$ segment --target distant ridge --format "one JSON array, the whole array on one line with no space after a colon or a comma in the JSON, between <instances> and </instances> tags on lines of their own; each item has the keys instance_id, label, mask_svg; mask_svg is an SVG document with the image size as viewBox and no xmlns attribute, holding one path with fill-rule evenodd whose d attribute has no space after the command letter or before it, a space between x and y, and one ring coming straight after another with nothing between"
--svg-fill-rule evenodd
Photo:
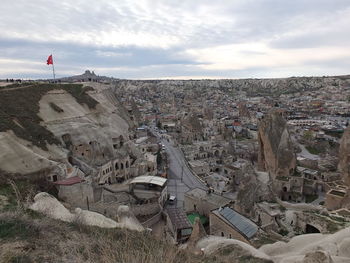
<instances>
[{"instance_id":1,"label":"distant ridge","mask_svg":"<svg viewBox=\"0 0 350 263\"><path fill-rule=\"evenodd\" d=\"M118 80L117 78L102 76L96 75L94 71L86 70L83 74L79 75L69 76L71 77L65 77L57 79L56 80L64 82L109 82L114 80Z\"/></svg>"}]
</instances>

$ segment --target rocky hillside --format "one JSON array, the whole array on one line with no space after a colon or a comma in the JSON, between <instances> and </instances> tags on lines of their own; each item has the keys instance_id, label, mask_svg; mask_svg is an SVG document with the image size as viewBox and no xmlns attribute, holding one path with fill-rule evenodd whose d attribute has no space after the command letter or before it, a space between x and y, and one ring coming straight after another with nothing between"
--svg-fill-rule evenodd
<instances>
[{"instance_id":1,"label":"rocky hillside","mask_svg":"<svg viewBox=\"0 0 350 263\"><path fill-rule=\"evenodd\" d=\"M71 145L90 144L98 141L99 149L107 159L114 155L112 139L121 136L127 137L129 128L133 125L118 100L108 87L94 82L92 86L84 86L80 84L55 84L33 83L30 84L4 86L0 90L0 149L0 171L4 174L31 174L54 168L59 164L67 161ZM100 161L95 158L94 162Z\"/></svg>"},{"instance_id":2,"label":"rocky hillside","mask_svg":"<svg viewBox=\"0 0 350 263\"><path fill-rule=\"evenodd\" d=\"M197 263L201 262L214 263L312 263L320 262L326 263L342 263L349 262L350 256L349 246L350 242L350 228L343 229L333 234L315 234L299 235L286 242L278 242L264 245L258 248L234 239L228 239L223 237L211 236L201 238L194 243L181 246L176 246L165 241L158 240L150 233L146 231L141 232L118 228L102 228L84 225L78 220L68 223L50 218L40 213L28 209L31 205L36 185L31 185L24 181L18 181L16 185L12 183L6 186L0 184L0 262L7 263L19 262L23 263L46 262L50 263L87 262L113 263L117 262L126 263L136 263L140 262L149 263Z\"/></svg>"}]
</instances>

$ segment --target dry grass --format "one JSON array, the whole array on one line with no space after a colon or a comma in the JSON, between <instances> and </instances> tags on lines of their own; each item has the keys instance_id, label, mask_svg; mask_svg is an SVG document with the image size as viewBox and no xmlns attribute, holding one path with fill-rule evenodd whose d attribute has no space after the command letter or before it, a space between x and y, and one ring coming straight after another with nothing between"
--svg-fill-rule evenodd
<instances>
[{"instance_id":1,"label":"dry grass","mask_svg":"<svg viewBox=\"0 0 350 263\"><path fill-rule=\"evenodd\" d=\"M142 262L147 263L159 262L170 263L201 262L201 259L193 260L192 256L186 251L180 250L174 246L154 239L150 234L118 229L103 229L95 227L84 226L76 223L69 224L47 218L25 210L19 211L4 212L0 214L0 262L16 262L15 259L22 258L29 262L95 262L114 263L119 262L138 263Z\"/></svg>"},{"instance_id":2,"label":"dry grass","mask_svg":"<svg viewBox=\"0 0 350 263\"><path fill-rule=\"evenodd\" d=\"M66 262L83 263L158 263L198 263L202 262L213 263L242 263L244 262L269 263L269 261L258 259L244 253L239 248L233 247L224 247L211 256L196 255L191 252L193 251L183 250L171 244L154 239L149 233L145 232L142 233L123 229L104 229L96 227L85 226L78 223L72 223L70 224L48 218L27 210L20 210L0 213L0 262L8 263L13 262L19 262L32 263L37 262L60 263Z\"/></svg>"},{"instance_id":3,"label":"dry grass","mask_svg":"<svg viewBox=\"0 0 350 263\"><path fill-rule=\"evenodd\" d=\"M34 194L32 190L23 189L22 182L9 181L6 188L3 188L1 193L11 200L12 206L6 209L0 210L0 263L32 263L36 262L59 263L73 262L78 263L156 263L198 263L202 262L219 263L265 262L251 257L229 248L219 251L214 255L208 256L193 254L193 251L184 250L163 241L157 240L148 232L139 232L122 229L106 229L83 225L78 222L67 223L49 218L26 208L30 199ZM25 183L26 188L34 187L29 183Z\"/></svg>"}]
</instances>

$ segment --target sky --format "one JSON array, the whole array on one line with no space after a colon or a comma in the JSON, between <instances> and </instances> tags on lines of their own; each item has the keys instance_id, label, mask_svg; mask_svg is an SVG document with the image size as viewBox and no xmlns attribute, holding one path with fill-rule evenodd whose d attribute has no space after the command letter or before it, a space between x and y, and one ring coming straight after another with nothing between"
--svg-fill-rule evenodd
<instances>
[{"instance_id":1,"label":"sky","mask_svg":"<svg viewBox=\"0 0 350 263\"><path fill-rule=\"evenodd\" d=\"M133 79L168 79L229 78L257 78L338 75L350 74L350 0L169 0L1 0L0 17L0 78L52 78L52 67L45 64L48 55L53 54L56 74L59 77L81 74L87 69L92 70L99 75Z\"/></svg>"}]
</instances>

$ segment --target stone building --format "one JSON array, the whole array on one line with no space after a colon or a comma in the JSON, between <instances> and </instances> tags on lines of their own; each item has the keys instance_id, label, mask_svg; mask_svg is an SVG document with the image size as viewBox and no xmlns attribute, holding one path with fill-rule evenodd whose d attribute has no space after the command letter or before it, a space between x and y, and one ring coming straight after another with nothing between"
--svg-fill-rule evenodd
<instances>
[{"instance_id":1,"label":"stone building","mask_svg":"<svg viewBox=\"0 0 350 263\"><path fill-rule=\"evenodd\" d=\"M172 207L171 208L167 208L165 212L166 218L166 224L167 228L171 233L176 242L182 243L183 242L187 240L190 236L192 232L192 226L183 210L178 208Z\"/></svg>"},{"instance_id":2,"label":"stone building","mask_svg":"<svg viewBox=\"0 0 350 263\"><path fill-rule=\"evenodd\" d=\"M58 197L65 202L69 203L76 206L84 207L88 207L90 203L98 202L101 198L102 189L98 187L94 187L90 182L86 181L78 176L74 176L72 177L66 178L62 180L54 182L54 184L58 189Z\"/></svg>"},{"instance_id":3,"label":"stone building","mask_svg":"<svg viewBox=\"0 0 350 263\"><path fill-rule=\"evenodd\" d=\"M210 216L209 214L210 234L213 235L220 236L228 238L236 239L249 244L249 240L258 232L258 226L253 222L247 218L243 216L234 210L228 207L224 207L211 211Z\"/></svg>"},{"instance_id":4,"label":"stone building","mask_svg":"<svg viewBox=\"0 0 350 263\"><path fill-rule=\"evenodd\" d=\"M231 199L225 197L214 193L207 193L209 192L199 188L195 188L185 193L184 198L184 206L185 212L189 213L192 212L196 212L204 216L209 217L210 212L215 209L226 206L226 205L230 204L231 200Z\"/></svg>"},{"instance_id":5,"label":"stone building","mask_svg":"<svg viewBox=\"0 0 350 263\"><path fill-rule=\"evenodd\" d=\"M328 210L333 211L331 210L336 210L342 208L344 204L344 200L346 200L346 191L339 189L330 189L326 194L326 198L325 205Z\"/></svg>"},{"instance_id":6,"label":"stone building","mask_svg":"<svg viewBox=\"0 0 350 263\"><path fill-rule=\"evenodd\" d=\"M139 176L134 178L129 182L129 187L130 187L129 191L136 197L139 199L144 200L155 200L157 203L158 201L162 204L164 204L167 199L167 179L165 178L160 177L156 176Z\"/></svg>"},{"instance_id":7,"label":"stone building","mask_svg":"<svg viewBox=\"0 0 350 263\"><path fill-rule=\"evenodd\" d=\"M202 176L203 176L209 173L210 170L209 165L207 162L197 160L195 161L190 161L189 164L191 168L197 175Z\"/></svg>"}]
</instances>

